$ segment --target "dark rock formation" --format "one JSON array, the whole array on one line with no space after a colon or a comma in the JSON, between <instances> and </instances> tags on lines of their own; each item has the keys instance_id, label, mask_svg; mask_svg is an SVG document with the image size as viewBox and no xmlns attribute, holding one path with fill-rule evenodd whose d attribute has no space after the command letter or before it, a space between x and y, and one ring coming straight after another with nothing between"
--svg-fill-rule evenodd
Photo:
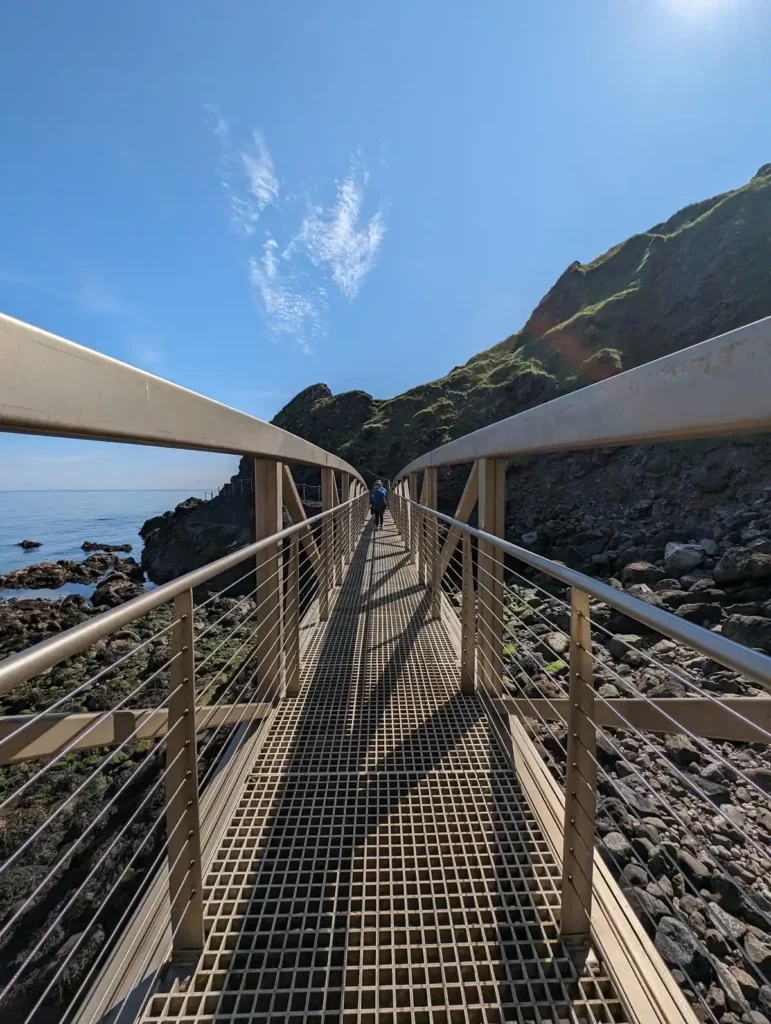
<instances>
[{"instance_id":1,"label":"dark rock formation","mask_svg":"<svg viewBox=\"0 0 771 1024\"><path fill-rule=\"evenodd\" d=\"M82 545L82 550L86 551L123 552L131 553L133 546L129 543L114 545L90 541L85 541Z\"/></svg>"},{"instance_id":2,"label":"dark rock formation","mask_svg":"<svg viewBox=\"0 0 771 1024\"><path fill-rule=\"evenodd\" d=\"M142 578L141 568L133 558L123 559L113 552L93 554L80 563L65 558L56 562L41 562L15 570L0 577L0 589L55 589L67 583L95 583L111 570L119 567L123 572L132 574L132 578Z\"/></svg>"},{"instance_id":3,"label":"dark rock formation","mask_svg":"<svg viewBox=\"0 0 771 1024\"><path fill-rule=\"evenodd\" d=\"M28 539L26 539L16 545L26 550L34 549L38 548L43 544L40 542Z\"/></svg>"},{"instance_id":4,"label":"dark rock formation","mask_svg":"<svg viewBox=\"0 0 771 1024\"><path fill-rule=\"evenodd\" d=\"M144 586L120 572L113 572L98 584L91 598L92 603L96 608L114 607L139 595L144 592Z\"/></svg>"}]
</instances>

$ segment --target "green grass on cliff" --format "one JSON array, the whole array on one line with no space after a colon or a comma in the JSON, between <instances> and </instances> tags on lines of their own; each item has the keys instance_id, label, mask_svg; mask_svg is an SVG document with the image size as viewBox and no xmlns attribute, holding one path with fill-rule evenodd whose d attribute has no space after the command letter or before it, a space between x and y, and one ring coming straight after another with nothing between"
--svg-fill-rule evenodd
<instances>
[{"instance_id":1,"label":"green grass on cliff","mask_svg":"<svg viewBox=\"0 0 771 1024\"><path fill-rule=\"evenodd\" d=\"M744 186L686 207L663 222L616 245L587 264L572 263L546 295L522 329L438 379L387 400L378 400L360 391L333 396L322 384L305 389L273 421L375 473L393 475L415 456L477 428L771 313L771 164L767 164Z\"/></svg>"}]
</instances>

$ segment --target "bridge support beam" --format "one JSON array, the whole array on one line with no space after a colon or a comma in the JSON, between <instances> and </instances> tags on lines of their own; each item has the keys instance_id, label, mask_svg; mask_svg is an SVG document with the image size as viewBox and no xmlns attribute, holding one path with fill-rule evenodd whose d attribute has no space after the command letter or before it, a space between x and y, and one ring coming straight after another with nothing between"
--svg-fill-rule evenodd
<instances>
[{"instance_id":1,"label":"bridge support beam","mask_svg":"<svg viewBox=\"0 0 771 1024\"><path fill-rule=\"evenodd\" d=\"M278 542L267 547L257 555L257 589L255 599L260 608L257 625L258 681L265 688L264 700L280 692L283 675L281 643L282 639L282 587L281 556ZM257 542L281 531L283 526L282 465L279 461L256 458L254 465L255 489L255 531Z\"/></svg>"},{"instance_id":2,"label":"bridge support beam","mask_svg":"<svg viewBox=\"0 0 771 1024\"><path fill-rule=\"evenodd\" d=\"M478 586L479 620L478 640L480 681L489 694L500 694L502 690L503 652L503 551L490 542L480 540L478 547ZM478 517L480 530L503 539L505 532L505 459L481 459L478 463Z\"/></svg>"}]
</instances>

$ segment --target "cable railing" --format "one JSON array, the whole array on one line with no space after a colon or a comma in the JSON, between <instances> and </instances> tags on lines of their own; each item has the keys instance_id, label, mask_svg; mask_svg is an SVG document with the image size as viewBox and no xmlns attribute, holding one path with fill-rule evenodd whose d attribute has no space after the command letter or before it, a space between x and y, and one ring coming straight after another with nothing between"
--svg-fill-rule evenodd
<instances>
[{"instance_id":1,"label":"cable railing","mask_svg":"<svg viewBox=\"0 0 771 1024\"><path fill-rule=\"evenodd\" d=\"M203 947L204 800L216 778L223 777L216 798L217 814L238 789L238 775L221 770L236 761L270 719L277 702L298 693L303 635L324 621L367 514L366 494L360 494L273 534L0 662L0 692L7 701L23 688L38 699L31 713L0 718L0 815L4 821L0 867L0 943L4 966L0 979L0 1014L30 1024L55 1012L57 1020L73 1020L116 938L125 935L119 951L135 980L155 979L167 960L194 961ZM137 953L154 913L166 929L159 942ZM110 1009L109 991L88 1003L94 1014ZM94 650L110 662L86 674ZM114 1019L133 1019L125 1001ZM220 587L216 581L234 569L236 577ZM73 664L84 671L73 678ZM63 679L73 682L64 693Z\"/></svg>"},{"instance_id":2,"label":"cable railing","mask_svg":"<svg viewBox=\"0 0 771 1024\"><path fill-rule=\"evenodd\" d=\"M407 496L403 484L391 498L395 520L431 594L432 615L443 620L456 641L463 692L479 694L499 736L514 758L537 815L559 814L559 829L551 831L563 869L561 926L563 940L576 949L600 939L597 909L598 852L701 1020L719 1021L725 1012L759 1013L761 987L767 984L767 963L759 952L771 928L771 896L763 880L771 867L771 764L767 745L771 739L771 697L757 695L771 690L771 658L615 588L438 511L430 477L424 482L423 505ZM705 689L694 671L656 655L662 644L701 655L726 671L730 688L753 696L724 695ZM619 671L627 657L678 684L682 697L652 697ZM601 622L610 608L640 625L641 637L618 635ZM746 769L731 756L737 746L754 751ZM546 765L553 783L538 778L538 761ZM707 765L706 777L691 766ZM730 802L740 792L741 808Z\"/></svg>"}]
</instances>

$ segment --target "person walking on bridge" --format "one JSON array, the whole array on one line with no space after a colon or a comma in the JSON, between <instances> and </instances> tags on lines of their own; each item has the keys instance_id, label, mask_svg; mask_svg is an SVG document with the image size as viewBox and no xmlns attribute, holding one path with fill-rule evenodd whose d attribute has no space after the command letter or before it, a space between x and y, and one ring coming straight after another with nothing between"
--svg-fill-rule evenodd
<instances>
[{"instance_id":1,"label":"person walking on bridge","mask_svg":"<svg viewBox=\"0 0 771 1024\"><path fill-rule=\"evenodd\" d=\"M382 529L384 513L388 506L388 501L387 492L380 480L376 480L371 495L371 507L375 520L375 529Z\"/></svg>"}]
</instances>

